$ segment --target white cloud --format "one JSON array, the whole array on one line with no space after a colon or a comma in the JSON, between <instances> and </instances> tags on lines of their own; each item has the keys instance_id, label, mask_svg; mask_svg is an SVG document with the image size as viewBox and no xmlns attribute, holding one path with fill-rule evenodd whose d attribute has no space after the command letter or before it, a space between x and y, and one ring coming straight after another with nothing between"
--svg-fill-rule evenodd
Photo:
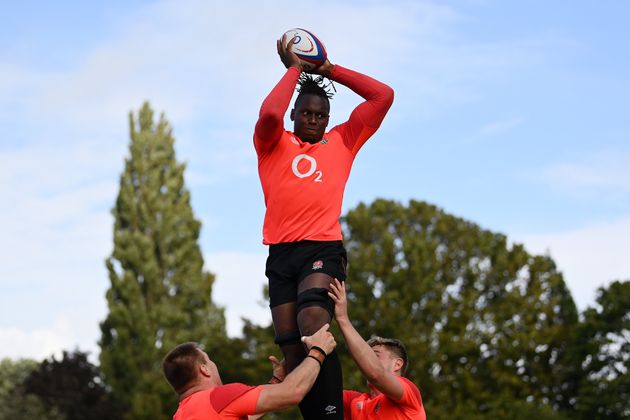
<instances>
[{"instance_id":1,"label":"white cloud","mask_svg":"<svg viewBox=\"0 0 630 420\"><path fill-rule=\"evenodd\" d=\"M0 285L34 281L44 282L48 279L69 279L68 273L97 261L101 264L110 246L111 227L112 219L108 212L115 200L117 182L105 174L113 167L111 154L97 147L89 151L81 144L59 150L39 147L29 147L18 151L0 154L0 192L6 205L0 206L0 253L7 259L0 267ZM96 154L100 152L103 159L99 160Z\"/></svg>"},{"instance_id":2,"label":"white cloud","mask_svg":"<svg viewBox=\"0 0 630 420\"><path fill-rule=\"evenodd\" d=\"M524 59L526 48L503 44L474 45L454 38L451 33L454 24L464 19L451 8L426 1L384 5L371 2L361 6L329 3L336 10L323 20L315 14L305 15L289 1L276 2L273 7L257 8L257 13L251 13L253 2L241 1L218 7L211 2L194 0L185 2L165 1L152 4L112 23L117 28L116 37L102 41L66 72L29 68L20 63L0 62L0 74L11 80L0 86L0 91L13 109L19 102L20 118L50 123L93 127L98 124L119 127L129 109L137 107L146 98L157 108L168 110L169 118L179 124L199 117L227 121L250 122L256 113L260 101L248 98L262 98L283 70L275 52L275 40L294 22L314 30L326 43L331 60L382 78L404 88L412 86L414 97L408 99L417 105L417 94L430 95L423 101L433 105L473 95L468 86L478 80L489 80ZM336 103L338 115L346 115L357 99L340 99ZM380 30L383 21L396 23ZM401 68L411 69L415 77L410 77ZM325 1L319 5L323 11L328 7ZM352 34L360 34L360 45ZM405 97L406 89L401 89L401 97Z\"/></svg>"},{"instance_id":3,"label":"white cloud","mask_svg":"<svg viewBox=\"0 0 630 420\"><path fill-rule=\"evenodd\" d=\"M525 118L521 116L517 116L506 120L497 121L484 125L481 129L481 134L491 136L501 134L505 132L509 131L518 126L522 124L525 120Z\"/></svg>"},{"instance_id":4,"label":"white cloud","mask_svg":"<svg viewBox=\"0 0 630 420\"><path fill-rule=\"evenodd\" d=\"M213 301L225 308L228 334L232 336L241 336L243 324L240 317L244 317L260 325L268 325L271 321L270 309L267 302L263 298L263 286L268 283L264 274L266 257L265 252L257 253L222 252L210 254L205 257L206 267L216 275L213 293Z\"/></svg>"},{"instance_id":5,"label":"white cloud","mask_svg":"<svg viewBox=\"0 0 630 420\"><path fill-rule=\"evenodd\" d=\"M573 195L589 197L602 194L615 198L626 196L630 193L630 153L624 150L606 150L584 159L580 162L560 163L544 168L536 177L548 183L554 188Z\"/></svg>"},{"instance_id":6,"label":"white cloud","mask_svg":"<svg viewBox=\"0 0 630 420\"><path fill-rule=\"evenodd\" d=\"M630 280L630 248L628 240L630 236L630 216L618 220L600 223L569 231L532 235L513 235L517 240L524 243L529 252L537 254L549 254L555 261L559 270L563 272L564 279L568 286L579 309L584 310L586 306L594 304L597 288L605 285L614 280Z\"/></svg>"},{"instance_id":7,"label":"white cloud","mask_svg":"<svg viewBox=\"0 0 630 420\"><path fill-rule=\"evenodd\" d=\"M37 360L41 360L52 355L60 358L62 349L71 350L75 343L76 338L73 333L73 329L70 322L62 318L58 318L53 324L27 331L13 327L0 327L0 359L7 357L12 359L25 358L31 358Z\"/></svg>"}]
</instances>

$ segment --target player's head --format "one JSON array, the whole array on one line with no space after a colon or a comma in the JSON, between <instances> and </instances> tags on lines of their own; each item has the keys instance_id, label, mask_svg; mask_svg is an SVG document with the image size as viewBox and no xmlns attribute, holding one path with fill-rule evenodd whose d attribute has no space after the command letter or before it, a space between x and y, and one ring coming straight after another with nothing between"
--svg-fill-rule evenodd
<instances>
[{"instance_id":1,"label":"player's head","mask_svg":"<svg viewBox=\"0 0 630 420\"><path fill-rule=\"evenodd\" d=\"M374 336L368 340L367 343L373 350L386 370L399 375L404 376L408 366L408 355L405 346L400 340Z\"/></svg>"},{"instance_id":2,"label":"player's head","mask_svg":"<svg viewBox=\"0 0 630 420\"><path fill-rule=\"evenodd\" d=\"M329 85L325 85L323 77L316 78L309 74L303 73L298 81L298 95L290 115L292 121L294 121L294 132L301 140L313 143L319 142L322 138L325 132L329 120L330 104L329 100L333 95L328 89Z\"/></svg>"},{"instance_id":3,"label":"player's head","mask_svg":"<svg viewBox=\"0 0 630 420\"><path fill-rule=\"evenodd\" d=\"M218 380L220 381L216 365L210 360L208 356L197 343L191 342L178 345L165 356L162 363L163 373L172 388L180 395L192 386L211 380Z\"/></svg>"}]
</instances>

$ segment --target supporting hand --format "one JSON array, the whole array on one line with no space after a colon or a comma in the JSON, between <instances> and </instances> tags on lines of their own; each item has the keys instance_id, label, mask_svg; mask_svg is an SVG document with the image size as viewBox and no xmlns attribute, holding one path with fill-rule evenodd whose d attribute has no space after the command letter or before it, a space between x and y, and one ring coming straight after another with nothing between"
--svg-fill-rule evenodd
<instances>
[{"instance_id":1,"label":"supporting hand","mask_svg":"<svg viewBox=\"0 0 630 420\"><path fill-rule=\"evenodd\" d=\"M331 73L334 66L327 58L326 60L323 64L316 68L311 70L309 70L306 72L313 74L321 75L330 78Z\"/></svg>"},{"instance_id":2,"label":"supporting hand","mask_svg":"<svg viewBox=\"0 0 630 420\"><path fill-rule=\"evenodd\" d=\"M272 365L272 377L275 378L281 382L285 379L286 375L286 360L279 361L274 355L268 357L268 358Z\"/></svg>"},{"instance_id":3,"label":"supporting hand","mask_svg":"<svg viewBox=\"0 0 630 420\"><path fill-rule=\"evenodd\" d=\"M314 334L310 336L303 336L302 340L309 350L312 346L316 346L322 349L328 355L333 351L336 346L336 343L333 335L328 331L329 327L329 323L326 323Z\"/></svg>"},{"instance_id":4,"label":"supporting hand","mask_svg":"<svg viewBox=\"0 0 630 420\"><path fill-rule=\"evenodd\" d=\"M349 320L347 309L347 300L345 288L345 282L339 282L339 280L335 278L333 282L330 283L330 290L328 294L335 303L335 317L337 320L337 322Z\"/></svg>"}]
</instances>

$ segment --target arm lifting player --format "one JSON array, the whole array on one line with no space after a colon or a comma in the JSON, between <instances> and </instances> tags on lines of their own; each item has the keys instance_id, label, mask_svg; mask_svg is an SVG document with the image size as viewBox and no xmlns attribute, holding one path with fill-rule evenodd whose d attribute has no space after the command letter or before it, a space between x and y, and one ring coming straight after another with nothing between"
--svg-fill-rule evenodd
<instances>
[{"instance_id":1,"label":"arm lifting player","mask_svg":"<svg viewBox=\"0 0 630 420\"><path fill-rule=\"evenodd\" d=\"M314 383L322 364L336 345L334 338L328 331L329 325L325 325L312 336L302 339L308 351L308 356L288 375L281 381L276 378L277 369L274 369L274 379L269 384L253 387L239 383L223 384L217 366L197 344L191 342L178 345L167 354L162 363L164 375L179 397L180 403L173 420L202 419L240 419L244 417L288 408L299 403ZM271 360L276 364L278 360Z\"/></svg>"}]
</instances>

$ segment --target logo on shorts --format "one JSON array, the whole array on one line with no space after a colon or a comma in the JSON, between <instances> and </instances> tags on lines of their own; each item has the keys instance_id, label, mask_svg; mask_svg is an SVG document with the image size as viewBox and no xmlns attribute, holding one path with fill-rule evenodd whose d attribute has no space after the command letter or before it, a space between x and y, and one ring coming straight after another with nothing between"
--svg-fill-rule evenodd
<instances>
[{"instance_id":1,"label":"logo on shorts","mask_svg":"<svg viewBox=\"0 0 630 420\"><path fill-rule=\"evenodd\" d=\"M323 261L319 260L317 261L315 261L312 266L312 270L319 270L323 268Z\"/></svg>"},{"instance_id":2,"label":"logo on shorts","mask_svg":"<svg viewBox=\"0 0 630 420\"><path fill-rule=\"evenodd\" d=\"M337 413L336 412L336 407L331 405L329 405L323 409L326 411L326 415L333 414Z\"/></svg>"}]
</instances>

